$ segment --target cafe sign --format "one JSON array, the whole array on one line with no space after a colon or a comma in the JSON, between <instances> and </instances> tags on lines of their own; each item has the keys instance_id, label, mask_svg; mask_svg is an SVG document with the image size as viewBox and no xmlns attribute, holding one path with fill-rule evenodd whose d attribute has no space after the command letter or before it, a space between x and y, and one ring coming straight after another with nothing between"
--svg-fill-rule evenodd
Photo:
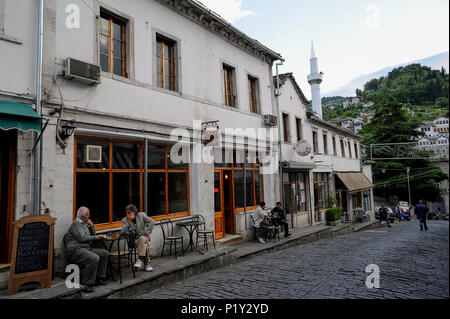
<instances>
[{"instance_id":1,"label":"cafe sign","mask_svg":"<svg viewBox=\"0 0 450 319\"><path fill-rule=\"evenodd\" d=\"M312 147L308 140L303 139L299 141L294 148L296 153L300 156L304 157L309 155L311 153L312 149Z\"/></svg>"}]
</instances>

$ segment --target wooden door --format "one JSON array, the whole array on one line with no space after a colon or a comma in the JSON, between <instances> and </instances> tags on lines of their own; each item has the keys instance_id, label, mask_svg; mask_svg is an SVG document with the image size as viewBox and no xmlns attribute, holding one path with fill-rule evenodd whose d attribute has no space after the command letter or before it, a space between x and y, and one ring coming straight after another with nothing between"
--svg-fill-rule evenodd
<instances>
[{"instance_id":1,"label":"wooden door","mask_svg":"<svg viewBox=\"0 0 450 319\"><path fill-rule=\"evenodd\" d=\"M9 263L11 255L11 248L12 226L15 202L15 184L16 152L15 148L17 139L17 136L15 131L4 132L0 130L0 244L0 264L5 263Z\"/></svg>"},{"instance_id":2,"label":"wooden door","mask_svg":"<svg viewBox=\"0 0 450 319\"><path fill-rule=\"evenodd\" d=\"M223 171L215 171L214 176L214 195L215 217L215 238L218 239L225 237L225 218L224 203L223 180Z\"/></svg>"}]
</instances>

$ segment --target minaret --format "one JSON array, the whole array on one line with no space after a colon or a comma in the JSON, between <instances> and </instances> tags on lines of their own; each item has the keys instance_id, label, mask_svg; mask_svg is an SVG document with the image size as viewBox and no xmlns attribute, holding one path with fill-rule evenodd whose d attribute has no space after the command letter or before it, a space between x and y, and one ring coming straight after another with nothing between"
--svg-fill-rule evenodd
<instances>
[{"instance_id":1,"label":"minaret","mask_svg":"<svg viewBox=\"0 0 450 319\"><path fill-rule=\"evenodd\" d=\"M311 49L311 53L310 64L311 74L307 77L308 81L311 86L312 98L312 109L315 115L320 118L323 119L321 98L320 85L323 79L323 73L318 71L318 60L315 53L314 48L312 42Z\"/></svg>"}]
</instances>

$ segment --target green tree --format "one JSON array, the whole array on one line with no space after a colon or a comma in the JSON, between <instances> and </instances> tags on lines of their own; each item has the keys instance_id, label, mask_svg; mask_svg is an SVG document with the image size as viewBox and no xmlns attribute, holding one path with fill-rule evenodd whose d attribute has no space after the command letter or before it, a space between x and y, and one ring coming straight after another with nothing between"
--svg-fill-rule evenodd
<instances>
[{"instance_id":1,"label":"green tree","mask_svg":"<svg viewBox=\"0 0 450 319\"><path fill-rule=\"evenodd\" d=\"M407 174L407 167L411 168L411 176L413 183L411 183L411 192L413 203L421 199L428 201L436 201L440 199L440 193L435 184L448 178L433 162L427 159L411 160L397 160L393 155L386 155L385 157L393 159L383 160L377 160L373 167L373 176L375 184L382 187L376 187L375 193L382 196L396 195L403 199L408 199ZM409 116L406 108L391 95L384 93L379 93L374 96L375 103L372 107L375 112L375 114L370 123L365 125L360 133L362 136L362 144L364 144L368 153L364 155L369 158L370 150L370 146L374 144L397 143L407 143L411 142L412 138L416 138L424 134L416 130L420 124L420 122Z\"/></svg>"}]
</instances>

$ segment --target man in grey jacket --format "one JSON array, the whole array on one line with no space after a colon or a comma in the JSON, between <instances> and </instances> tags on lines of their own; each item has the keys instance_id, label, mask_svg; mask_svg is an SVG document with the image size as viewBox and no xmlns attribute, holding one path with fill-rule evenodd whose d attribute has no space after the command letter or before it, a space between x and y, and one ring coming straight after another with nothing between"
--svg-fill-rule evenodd
<instances>
[{"instance_id":1,"label":"man in grey jacket","mask_svg":"<svg viewBox=\"0 0 450 319\"><path fill-rule=\"evenodd\" d=\"M138 248L138 252L139 258L135 263L134 267L140 269L145 266L145 270L149 272L154 270L153 269L150 264L149 250L150 236L152 232L155 222L149 217L144 213L138 213L137 207L134 205L128 205L125 210L126 210L126 217L122 219L122 233L135 232L137 237L136 243Z\"/></svg>"},{"instance_id":2,"label":"man in grey jacket","mask_svg":"<svg viewBox=\"0 0 450 319\"><path fill-rule=\"evenodd\" d=\"M94 291L93 286L100 285L104 285L103 279L106 280L107 271L108 251L99 247L97 241L103 239L104 235L96 235L95 227L90 219L90 212L88 208L84 207L80 207L77 213L77 217L70 227L63 239L66 250L67 262L78 265L81 269L81 284L85 286L84 291L89 293Z\"/></svg>"}]
</instances>

